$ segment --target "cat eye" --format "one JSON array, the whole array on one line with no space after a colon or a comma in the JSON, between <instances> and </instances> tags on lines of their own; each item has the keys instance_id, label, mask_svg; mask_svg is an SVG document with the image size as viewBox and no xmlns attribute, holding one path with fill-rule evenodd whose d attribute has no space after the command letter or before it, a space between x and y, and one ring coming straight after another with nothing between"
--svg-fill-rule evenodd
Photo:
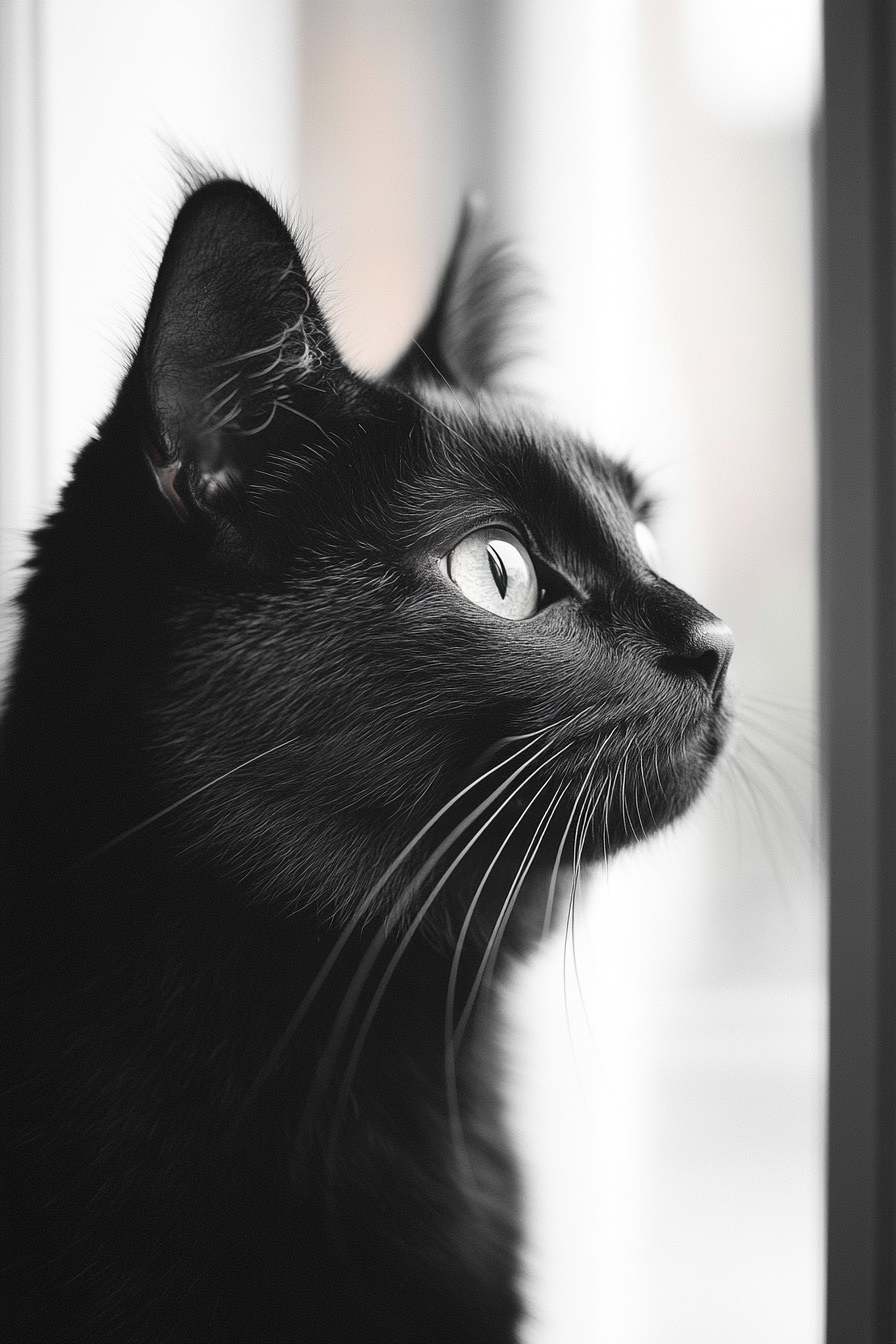
<instances>
[{"instance_id":1,"label":"cat eye","mask_svg":"<svg viewBox=\"0 0 896 1344\"><path fill-rule=\"evenodd\" d=\"M659 547L649 527L642 520L634 523L634 537L644 559L650 569L659 575L661 562Z\"/></svg>"},{"instance_id":2,"label":"cat eye","mask_svg":"<svg viewBox=\"0 0 896 1344\"><path fill-rule=\"evenodd\" d=\"M524 546L514 534L503 528L490 527L481 529L466 536L440 561L440 566L448 577L473 604L509 620L523 620L535 614L539 606L540 589L532 559Z\"/></svg>"}]
</instances>

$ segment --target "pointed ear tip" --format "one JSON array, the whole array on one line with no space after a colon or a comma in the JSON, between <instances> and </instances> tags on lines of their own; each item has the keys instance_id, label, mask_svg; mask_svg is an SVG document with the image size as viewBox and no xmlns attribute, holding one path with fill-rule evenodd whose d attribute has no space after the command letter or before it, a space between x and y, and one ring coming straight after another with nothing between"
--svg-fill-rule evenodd
<instances>
[{"instance_id":1,"label":"pointed ear tip","mask_svg":"<svg viewBox=\"0 0 896 1344\"><path fill-rule=\"evenodd\" d=\"M195 241L203 237L207 229L234 229L241 235L247 231L295 246L294 230L289 219L265 193L239 178L217 174L188 184L172 225L169 240L189 238Z\"/></svg>"},{"instance_id":2,"label":"pointed ear tip","mask_svg":"<svg viewBox=\"0 0 896 1344\"><path fill-rule=\"evenodd\" d=\"M249 207L268 214L272 213L280 218L279 212L265 194L250 184L236 177L222 176L215 175L192 185L184 199L181 210L189 208L200 210L211 205L216 209L229 206Z\"/></svg>"},{"instance_id":3,"label":"pointed ear tip","mask_svg":"<svg viewBox=\"0 0 896 1344\"><path fill-rule=\"evenodd\" d=\"M457 230L458 239L468 239L478 230L488 211L488 203L485 194L479 189L472 189L465 194L463 198Z\"/></svg>"}]
</instances>

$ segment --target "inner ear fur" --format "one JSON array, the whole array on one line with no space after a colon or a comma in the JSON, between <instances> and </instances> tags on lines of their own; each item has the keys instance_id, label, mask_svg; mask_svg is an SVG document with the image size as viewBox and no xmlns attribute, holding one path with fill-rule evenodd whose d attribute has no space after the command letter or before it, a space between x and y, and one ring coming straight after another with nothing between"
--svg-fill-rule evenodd
<instances>
[{"instance_id":1,"label":"inner ear fur","mask_svg":"<svg viewBox=\"0 0 896 1344\"><path fill-rule=\"evenodd\" d=\"M266 432L278 414L326 397L351 378L332 340L290 229L262 194L240 181L221 179L205 183L189 196L176 218L162 261L138 352L157 430L150 457L161 490L183 517L193 504L209 510L225 495L239 490L265 451Z\"/></svg>"}]
</instances>

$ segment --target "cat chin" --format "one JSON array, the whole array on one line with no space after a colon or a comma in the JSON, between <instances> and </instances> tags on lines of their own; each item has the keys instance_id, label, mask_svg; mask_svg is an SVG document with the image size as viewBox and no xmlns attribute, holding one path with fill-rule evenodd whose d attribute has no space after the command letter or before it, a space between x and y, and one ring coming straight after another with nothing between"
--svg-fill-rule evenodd
<instances>
[{"instance_id":1,"label":"cat chin","mask_svg":"<svg viewBox=\"0 0 896 1344\"><path fill-rule=\"evenodd\" d=\"M250 789L233 794L211 828L206 810L193 803L176 813L177 849L182 861L220 875L252 897L247 902L268 906L321 928L340 926L363 911L361 922L399 926L414 915L444 875L447 879L434 905L432 920L449 900L462 906L493 864L487 887L505 892L519 874L604 861L677 820L703 791L728 733L728 713L721 708L705 710L687 732L664 743L641 727L644 743L611 756L606 744L631 739L636 726L621 720L598 741L570 744L561 754L554 744L533 765L531 749L514 742L493 747L478 757L472 780L463 774L428 797L427 805L405 810L381 798L375 811L331 813L324 808L314 814L313 824L296 827L296 807L287 797L274 809Z\"/></svg>"}]
</instances>

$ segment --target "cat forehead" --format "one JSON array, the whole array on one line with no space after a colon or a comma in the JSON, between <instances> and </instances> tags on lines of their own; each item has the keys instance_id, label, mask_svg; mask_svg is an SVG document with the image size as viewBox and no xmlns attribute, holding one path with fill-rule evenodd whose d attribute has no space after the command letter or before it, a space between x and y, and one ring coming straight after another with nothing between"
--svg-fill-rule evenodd
<instances>
[{"instance_id":1,"label":"cat forehead","mask_svg":"<svg viewBox=\"0 0 896 1344\"><path fill-rule=\"evenodd\" d=\"M505 510L527 526L543 545L572 562L578 555L590 553L593 543L630 529L632 513L638 511L644 501L642 486L632 470L574 433L549 423L534 413L520 413L483 399L468 409L444 404L425 408L424 432L437 463L433 503L441 510Z\"/></svg>"}]
</instances>

